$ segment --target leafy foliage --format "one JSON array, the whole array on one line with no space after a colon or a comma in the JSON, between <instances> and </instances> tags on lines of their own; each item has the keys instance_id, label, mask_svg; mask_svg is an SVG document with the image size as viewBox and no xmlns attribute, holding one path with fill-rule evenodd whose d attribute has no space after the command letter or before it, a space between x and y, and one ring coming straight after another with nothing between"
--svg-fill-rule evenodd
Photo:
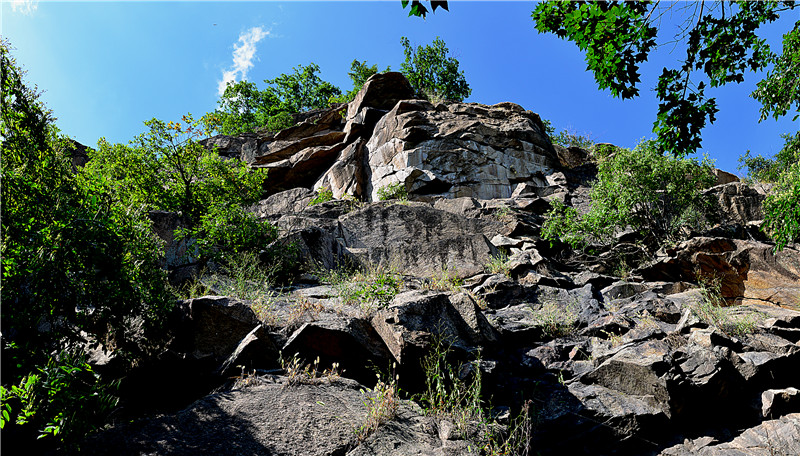
<instances>
[{"instance_id":1,"label":"leafy foliage","mask_svg":"<svg viewBox=\"0 0 800 456\"><path fill-rule=\"evenodd\" d=\"M739 158L740 165L739 169L747 169L748 177L751 179L762 182L776 182L780 181L782 174L790 168L797 161L800 154L800 131L792 135L785 134L781 136L785 141L784 146L773 159L766 158L760 155L752 156L749 151Z\"/></svg>"},{"instance_id":2,"label":"leafy foliage","mask_svg":"<svg viewBox=\"0 0 800 456\"><path fill-rule=\"evenodd\" d=\"M292 114L309 110L328 107L330 100L341 96L341 90L330 83L322 80L318 75L320 68L317 64L311 62L308 66L298 65L291 74L282 74L275 78L263 81L268 84L266 90L258 90L255 83L245 81L229 84L218 103L219 107L214 114L218 119L218 131L223 134L232 135L264 129L271 131L278 131L291 126L294 122Z\"/></svg>"},{"instance_id":3,"label":"leafy foliage","mask_svg":"<svg viewBox=\"0 0 800 456\"><path fill-rule=\"evenodd\" d=\"M732 4L720 2L707 11L705 2L699 2L689 26L682 38L687 44L686 56L679 68L663 68L656 90L659 106L654 128L659 149L679 156L694 153L701 144L701 132L707 122L713 123L718 109L714 98L705 98L705 82L692 83L692 73L699 70L712 87L743 81L745 72L763 70L771 61L776 63L774 70L754 94L764 105L762 118L772 111L776 117L785 114L789 106L797 100L797 45L797 27L784 37L784 54L778 59L756 32L762 24L776 21L780 12L796 7L795 2L786 1L753 2L741 1ZM647 60L648 54L656 45L657 24L663 14L675 4L659 7L659 2L562 2L540 2L532 14L538 32L550 32L574 42L585 53L588 69L593 72L599 88L609 88L614 96L628 98L638 96L639 65Z\"/></svg>"},{"instance_id":4,"label":"leafy foliage","mask_svg":"<svg viewBox=\"0 0 800 456\"><path fill-rule=\"evenodd\" d=\"M308 205L312 206L326 202L334 199L333 192L329 187L322 187L315 192L315 196L309 201Z\"/></svg>"},{"instance_id":5,"label":"leafy foliage","mask_svg":"<svg viewBox=\"0 0 800 456\"><path fill-rule=\"evenodd\" d=\"M220 259L227 253L235 253L265 245L276 238L277 232L271 225L257 221L254 215L246 212L243 207L258 201L266 174L263 170L251 170L243 161L226 159L200 145L196 139L208 131L206 119L195 121L191 115L185 115L182 123L166 122L156 119L145 122L150 130L136 138L128 145L110 144L101 139L98 149L90 154L90 160L79 175L79 179L100 182L107 193L112 195L121 207L140 207L146 210L165 210L178 212L182 215L186 228L177 233L182 237L198 239L201 254Z\"/></svg>"},{"instance_id":6,"label":"leafy foliage","mask_svg":"<svg viewBox=\"0 0 800 456\"><path fill-rule=\"evenodd\" d=\"M633 150L617 148L615 152L599 161L597 181L593 183L590 195L593 205L588 213L581 215L573 208L555 201L542 229L542 236L551 240L560 239L575 247L585 245L594 239L609 240L614 233L629 226L647 235L659 243L674 237L685 222L687 212L705 212L706 203L700 192L714 181L708 163L694 160L665 157L658 153L656 144L652 141L643 141Z\"/></svg>"},{"instance_id":7,"label":"leafy foliage","mask_svg":"<svg viewBox=\"0 0 800 456\"><path fill-rule=\"evenodd\" d=\"M536 31L554 33L559 37L574 41L582 51L586 52L587 69L592 71L600 88L610 90L615 97L630 98L638 95L639 91L636 85L640 80L638 65L646 60L649 52L655 45L656 29L648 25L645 18L646 4L639 2L543 2L538 5L532 16L536 23Z\"/></svg>"},{"instance_id":8,"label":"leafy foliage","mask_svg":"<svg viewBox=\"0 0 800 456\"><path fill-rule=\"evenodd\" d=\"M472 93L462 71L459 71L459 63L457 59L448 56L449 51L444 41L437 37L430 45L419 46L414 50L407 37L401 37L401 43L404 48L405 62L401 64L401 70L417 93L428 98L461 101Z\"/></svg>"},{"instance_id":9,"label":"leafy foliage","mask_svg":"<svg viewBox=\"0 0 800 456\"><path fill-rule=\"evenodd\" d=\"M751 95L762 104L761 115L762 120L766 119L771 112L775 119L787 114L793 103L797 112L793 119L797 120L800 113L800 21L797 21L793 30L783 36L783 51L781 56L774 56L771 60L775 66L768 74L766 78L757 84L757 88Z\"/></svg>"},{"instance_id":10,"label":"leafy foliage","mask_svg":"<svg viewBox=\"0 0 800 456\"><path fill-rule=\"evenodd\" d=\"M319 66L313 62L306 66L300 65L294 68L292 74L282 74L275 79L263 81L269 85L266 91L275 95L280 102L283 110L292 113L302 112L315 109L328 107L330 98L341 95L341 90L332 84L321 79L317 74L320 70Z\"/></svg>"},{"instance_id":11,"label":"leafy foliage","mask_svg":"<svg viewBox=\"0 0 800 456\"><path fill-rule=\"evenodd\" d=\"M165 274L158 266L158 243L138 204L119 205L107 191L107 176L76 176L71 167L71 142L59 136L51 114L38 99L38 94L24 84L23 75L10 55L7 44L1 43L2 99L0 110L3 209L1 242L3 315L2 326L4 366L2 383L6 389L2 411L10 416L8 394L16 398L24 424L60 438L68 438L94 411L73 406L91 400L81 388L86 385L72 377L88 372L84 362L59 355L57 360L50 355L78 345L89 344L112 346L120 358L133 362L149 351L159 340L161 324L172 303L166 288ZM18 393L20 388L35 393Z\"/></svg>"},{"instance_id":12,"label":"leafy foliage","mask_svg":"<svg viewBox=\"0 0 800 456\"><path fill-rule=\"evenodd\" d=\"M99 376L86 361L85 355L68 351L63 351L56 356L51 357L45 365L38 368L36 373L27 374L17 385L12 385L7 389L0 385L0 395L2 399L4 411L0 424L3 429L11 420L11 414L15 414L14 424L21 426L29 424L39 425L39 438L51 436L66 441L79 437L102 425L117 402L114 395L117 383L103 383Z\"/></svg>"},{"instance_id":13,"label":"leafy foliage","mask_svg":"<svg viewBox=\"0 0 800 456\"><path fill-rule=\"evenodd\" d=\"M354 99L356 95L361 89L368 79L375 74L379 73L377 64L370 66L367 65L366 61L362 62L354 59L351 65L351 71L347 73L353 84L353 88L348 92L336 97L332 97L330 100L331 103L348 103ZM389 66L383 72L391 71Z\"/></svg>"},{"instance_id":14,"label":"leafy foliage","mask_svg":"<svg viewBox=\"0 0 800 456\"><path fill-rule=\"evenodd\" d=\"M413 0L409 2L409 0L401 0L402 7L405 8L411 3L411 9L410 7L409 17L414 16L421 17L425 20L428 10L423 4L420 0ZM445 10L449 11L448 5L448 1L440 0L429 0L433 12L435 13L436 9L440 7Z\"/></svg>"},{"instance_id":15,"label":"leafy foliage","mask_svg":"<svg viewBox=\"0 0 800 456\"><path fill-rule=\"evenodd\" d=\"M408 192L403 182L398 182L381 187L377 190L377 194L380 201L394 200L407 201L408 199Z\"/></svg>"},{"instance_id":16,"label":"leafy foliage","mask_svg":"<svg viewBox=\"0 0 800 456\"><path fill-rule=\"evenodd\" d=\"M793 136L785 135L786 142L776 161L773 165L773 169L779 169L776 186L764 202L764 211L765 217L763 228L776 242L776 250L780 250L790 243L800 241L800 131Z\"/></svg>"}]
</instances>

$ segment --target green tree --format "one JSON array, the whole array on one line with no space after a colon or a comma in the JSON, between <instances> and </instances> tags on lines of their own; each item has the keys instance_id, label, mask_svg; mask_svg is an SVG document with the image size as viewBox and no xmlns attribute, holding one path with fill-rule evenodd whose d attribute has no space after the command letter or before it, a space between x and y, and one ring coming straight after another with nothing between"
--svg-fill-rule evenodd
<instances>
[{"instance_id":1,"label":"green tree","mask_svg":"<svg viewBox=\"0 0 800 456\"><path fill-rule=\"evenodd\" d=\"M215 257L248 249L262 247L275 238L277 232L271 224L257 222L255 215L245 212L245 207L258 201L262 195L263 182L266 178L266 170L252 169L243 161L226 159L200 145L196 140L208 133L207 118L197 121L187 114L180 122L166 122L156 119L145 122L149 131L137 137L129 145L111 144L101 140L96 151L90 153L90 160L79 175L93 181L103 178L104 190L110 194L124 207L136 206L151 210L167 210L181 213L186 227L179 234L184 237L196 238L202 254Z\"/></svg>"},{"instance_id":2,"label":"green tree","mask_svg":"<svg viewBox=\"0 0 800 456\"><path fill-rule=\"evenodd\" d=\"M777 182L781 180L782 174L788 170L798 159L800 155L800 131L793 135L785 134L781 135L785 142L783 147L772 159L764 157L761 155L752 156L749 150L742 156L739 159L740 164L739 169L746 169L748 173L748 177L754 180L762 182Z\"/></svg>"},{"instance_id":3,"label":"green tree","mask_svg":"<svg viewBox=\"0 0 800 456\"><path fill-rule=\"evenodd\" d=\"M407 78L417 93L429 99L441 99L457 101L462 101L472 93L464 76L463 71L459 71L459 63L457 59L448 56L449 51L443 40L437 37L431 45L419 46L414 50L407 37L401 37L401 43L404 49L405 62L401 64L401 71Z\"/></svg>"},{"instance_id":4,"label":"green tree","mask_svg":"<svg viewBox=\"0 0 800 456\"><path fill-rule=\"evenodd\" d=\"M783 148L779 153L776 160L768 160L767 172L760 175L766 174L777 177L775 187L764 202L764 211L765 217L762 229L776 241L776 250L783 249L787 244L800 241L800 131L793 136L784 135L786 142Z\"/></svg>"},{"instance_id":5,"label":"green tree","mask_svg":"<svg viewBox=\"0 0 800 456\"><path fill-rule=\"evenodd\" d=\"M221 134L234 135L247 132L254 132L264 127L269 131L278 131L292 125L293 120L289 112L285 111L279 99L271 92L257 90L256 84L248 81L241 81L227 86L218 103L219 107L214 115L218 124L217 129Z\"/></svg>"},{"instance_id":6,"label":"green tree","mask_svg":"<svg viewBox=\"0 0 800 456\"><path fill-rule=\"evenodd\" d=\"M351 70L347 73L353 84L353 88L348 92L337 97L333 97L330 101L333 103L348 103L354 99L356 94L358 93L369 78L375 74L379 73L377 64L370 66L367 65L366 61L362 62L354 59L351 65ZM389 66L383 72L391 71Z\"/></svg>"},{"instance_id":7,"label":"green tree","mask_svg":"<svg viewBox=\"0 0 800 456\"><path fill-rule=\"evenodd\" d=\"M716 2L707 7L706 2L697 2L692 18L686 21L692 24L680 39L687 44L686 55L678 68L663 68L656 90L659 106L654 127L659 149L677 155L694 153L701 146L701 132L707 122L714 122L717 109L716 100L705 96L706 81L711 87L742 82L746 71L759 71L776 61L773 71L755 94L765 105L765 112L782 115L792 102L798 100L796 68L797 63L796 29L785 36L783 55L778 58L756 32L760 26L778 19L780 13L795 7L795 1L772 1L758 2L738 1L733 3ZM676 4L670 3L665 6L659 2L578 1L540 2L532 14L538 32L550 32L574 42L585 53L588 69L592 71L600 88L609 89L614 96L628 98L638 96L640 78L639 65L647 60L649 52L655 47L659 20ZM705 80L693 81L698 71Z\"/></svg>"},{"instance_id":8,"label":"green tree","mask_svg":"<svg viewBox=\"0 0 800 456\"><path fill-rule=\"evenodd\" d=\"M273 94L280 102L283 110L293 113L328 107L330 98L341 95L341 90L332 84L321 79L317 74L320 70L319 66L313 62L306 66L300 65L294 68L292 74L282 74L273 80L264 80L269 86L266 91Z\"/></svg>"},{"instance_id":9,"label":"green tree","mask_svg":"<svg viewBox=\"0 0 800 456\"><path fill-rule=\"evenodd\" d=\"M700 191L711 185L714 179L709 164L692 159L664 156L659 153L655 141L642 141L635 149L616 148L613 152L599 159L597 179L592 185L590 196L592 204L588 213L581 215L573 208L556 201L542 228L542 237L552 240L559 239L575 247L583 246L594 240L610 241L615 233L629 226L650 238L654 247L661 245L664 241L675 238L681 227L703 218L707 204Z\"/></svg>"},{"instance_id":10,"label":"green tree","mask_svg":"<svg viewBox=\"0 0 800 456\"><path fill-rule=\"evenodd\" d=\"M81 358L84 345L103 345L114 350L119 359L134 362L153 350L161 339L161 325L173 302L166 290L166 276L158 265L158 242L138 205L119 206L105 190L103 180L81 179L71 170L72 143L57 132L52 115L39 100L36 92L27 87L6 42L0 47L2 79L2 104L0 108L2 167L2 214L0 250L2 257L2 339L3 359L0 426L4 427L4 440L26 432L68 440L99 424L105 403L96 392L104 389ZM15 423L13 431L5 427Z\"/></svg>"},{"instance_id":11,"label":"green tree","mask_svg":"<svg viewBox=\"0 0 800 456\"><path fill-rule=\"evenodd\" d=\"M263 90L258 90L255 83L244 81L229 84L218 102L219 107L214 114L218 125L217 129L220 133L231 135L265 129L269 131L278 131L294 124L292 114L314 109L324 108L328 106L331 99L341 96L341 90L330 83L322 80L318 75L320 68L317 64L312 63L307 66L300 65L294 68L292 74L282 74L275 78L263 81L269 86Z\"/></svg>"}]
</instances>

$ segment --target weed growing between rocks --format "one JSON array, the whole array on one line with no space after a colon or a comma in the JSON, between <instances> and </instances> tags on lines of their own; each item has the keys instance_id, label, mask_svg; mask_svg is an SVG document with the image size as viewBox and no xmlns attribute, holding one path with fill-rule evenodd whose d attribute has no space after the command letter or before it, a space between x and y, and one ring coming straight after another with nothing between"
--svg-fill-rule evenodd
<instances>
[{"instance_id":1,"label":"weed growing between rocks","mask_svg":"<svg viewBox=\"0 0 800 456\"><path fill-rule=\"evenodd\" d=\"M508 427L509 431L504 435L498 432L490 432L485 435L483 439L484 445L481 449L483 454L490 456L528 456L532 454L531 442L533 438L536 425L536 414L533 405L533 401L526 400L518 416L512 421Z\"/></svg>"},{"instance_id":2,"label":"weed growing between rocks","mask_svg":"<svg viewBox=\"0 0 800 456\"><path fill-rule=\"evenodd\" d=\"M544 336L548 338L555 338L567 336L575 332L578 325L578 316L571 306L564 308L559 307L556 303L548 302L542 305L539 309L534 311L534 318L536 322L542 329Z\"/></svg>"},{"instance_id":3,"label":"weed growing between rocks","mask_svg":"<svg viewBox=\"0 0 800 456\"><path fill-rule=\"evenodd\" d=\"M433 274L423 282L423 288L431 290L459 292L465 281L460 276L457 271L453 270L446 266L443 266L440 270Z\"/></svg>"},{"instance_id":4,"label":"weed growing between rocks","mask_svg":"<svg viewBox=\"0 0 800 456\"><path fill-rule=\"evenodd\" d=\"M340 378L341 374L338 363L333 363L330 368L320 370L320 359L318 356L313 363L307 363L302 360L295 354L291 359L287 361L282 358L280 360L280 364L287 379L286 386L295 386L301 384L316 384L323 380L331 381L335 381Z\"/></svg>"},{"instance_id":5,"label":"weed growing between rocks","mask_svg":"<svg viewBox=\"0 0 800 456\"><path fill-rule=\"evenodd\" d=\"M313 321L317 319L320 313L324 310L324 306L318 302L317 302L304 297L293 302L290 306L290 312L286 322L288 326L293 327L298 326L307 321Z\"/></svg>"},{"instance_id":6,"label":"weed growing between rocks","mask_svg":"<svg viewBox=\"0 0 800 456\"><path fill-rule=\"evenodd\" d=\"M430 353L422 360L422 366L425 373L426 390L415 398L428 416L433 416L439 420L440 432L450 433L453 438L473 440L476 444L480 454L495 456L504 455L528 455L536 421L531 401L526 402L516 419L512 420L509 427L500 425L493 420L482 398L482 376L480 368L480 356L471 362L453 365L448 360L452 347L443 336L435 337Z\"/></svg>"},{"instance_id":7,"label":"weed growing between rocks","mask_svg":"<svg viewBox=\"0 0 800 456\"><path fill-rule=\"evenodd\" d=\"M702 322L730 336L742 336L755 332L760 321L764 317L760 313L737 306L728 307L720 291L720 280L716 278L700 279L700 292L702 299L693 306L692 311Z\"/></svg>"},{"instance_id":8,"label":"weed growing between rocks","mask_svg":"<svg viewBox=\"0 0 800 456\"><path fill-rule=\"evenodd\" d=\"M425 390L417 399L427 414L442 419L452 421L458 433L463 437L467 437L469 426L484 421L484 414L481 402L481 374L478 364L478 360L465 364L451 365L447 358L451 351L451 345L441 336L435 338L430 352L422 361L422 367L425 373Z\"/></svg>"},{"instance_id":9,"label":"weed growing between rocks","mask_svg":"<svg viewBox=\"0 0 800 456\"><path fill-rule=\"evenodd\" d=\"M395 377L387 383L381 380L379 375L378 380L374 388L361 390L363 397L362 401L366 409L366 414L363 423L357 428L354 431L359 442L363 442L368 437L372 434L383 424L395 417L399 404L399 400L397 383L399 379Z\"/></svg>"},{"instance_id":10,"label":"weed growing between rocks","mask_svg":"<svg viewBox=\"0 0 800 456\"><path fill-rule=\"evenodd\" d=\"M219 295L232 297L249 302L251 307L261 321L267 323L272 322L273 318L271 314L274 301L278 294L271 290L272 278L270 272L262 267L256 254L248 252L244 252L230 258L228 265L220 270L220 272L209 275L201 276L200 281L205 288Z\"/></svg>"},{"instance_id":11,"label":"weed growing between rocks","mask_svg":"<svg viewBox=\"0 0 800 456\"><path fill-rule=\"evenodd\" d=\"M336 291L343 304L359 306L362 310L368 313L380 308L388 306L394 297L400 290L402 286L402 278L394 267L378 265L364 268L360 270L341 269L317 272L321 281L329 283Z\"/></svg>"},{"instance_id":12,"label":"weed growing between rocks","mask_svg":"<svg viewBox=\"0 0 800 456\"><path fill-rule=\"evenodd\" d=\"M316 195L309 201L308 205L312 206L326 202L334 199L332 190L327 187L323 187L316 191Z\"/></svg>"},{"instance_id":13,"label":"weed growing between rocks","mask_svg":"<svg viewBox=\"0 0 800 456\"><path fill-rule=\"evenodd\" d=\"M488 272L494 274L503 274L507 276L510 274L509 257L507 253L501 250L498 254L491 257L490 261L486 264L485 269Z\"/></svg>"}]
</instances>

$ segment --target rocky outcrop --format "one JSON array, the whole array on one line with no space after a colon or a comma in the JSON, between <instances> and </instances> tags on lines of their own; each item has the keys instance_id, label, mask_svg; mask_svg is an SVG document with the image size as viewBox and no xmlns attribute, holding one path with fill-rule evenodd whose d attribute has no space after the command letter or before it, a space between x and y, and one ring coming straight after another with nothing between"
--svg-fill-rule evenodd
<instances>
[{"instance_id":1,"label":"rocky outcrop","mask_svg":"<svg viewBox=\"0 0 800 456\"><path fill-rule=\"evenodd\" d=\"M368 200L378 200L377 189L398 183L403 184L412 195L440 195L450 197L468 196L483 199L510 197L515 185L524 182L543 183L545 174L551 173L554 162L554 154L538 116L512 103L503 103L492 106L461 103L435 106L421 101L399 103L378 122L372 135L365 145L369 178L365 191Z\"/></svg>"},{"instance_id":2,"label":"rocky outcrop","mask_svg":"<svg viewBox=\"0 0 800 456\"><path fill-rule=\"evenodd\" d=\"M411 99L411 90L402 75L391 73L372 77L351 104L298 116L296 126L274 135L259 134L212 138L221 153L270 169L269 197L250 209L281 230L272 248L290 248L306 267L293 285L272 288L257 303L221 296L205 296L181 302L173 326L173 341L154 368L137 373L138 401L160 401L195 386L195 403L177 402L164 415L114 427L93 437L85 447L102 454L187 454L216 452L240 454L455 455L501 443L512 433L517 446L496 449L496 453L663 455L796 454L800 406L796 368L800 360L800 253L793 244L778 253L759 231L764 193L718 172L719 185L704 191L718 209L711 225L653 253L640 247L641 236L631 229L619 234L614 243L579 252L541 238L541 225L553 199L586 212L591 204L588 184L597 173L590 153L580 148L551 148L538 117L516 105L437 104ZM408 397L461 385L460 398L415 404L392 397L394 408L370 433L357 432L376 412L376 372ZM413 201L375 201L380 186L403 185ZM148 399L155 372L167 372L172 381ZM314 187L331 188L335 200L311 205ZM526 421L513 421L522 409L530 412ZM717 282L722 300L710 296ZM160 214L166 227L173 221L168 214ZM432 371L432 358L446 364Z\"/></svg>"},{"instance_id":3,"label":"rocky outcrop","mask_svg":"<svg viewBox=\"0 0 800 456\"><path fill-rule=\"evenodd\" d=\"M403 185L413 198L428 198L436 195L450 197L470 196L483 199L509 197L519 183L542 185L545 175L551 173L558 160L538 115L509 102L490 106L471 103L432 104L426 101L413 99L413 90L402 74L389 72L372 76L348 106L337 106L314 113L292 127L273 135L248 134L237 137L219 136L205 140L204 145L226 156L241 158L256 167L269 169L266 191L273 193L295 187L330 188L337 199L346 194L365 201L377 201L379 188L395 184Z\"/></svg>"},{"instance_id":4,"label":"rocky outcrop","mask_svg":"<svg viewBox=\"0 0 800 456\"><path fill-rule=\"evenodd\" d=\"M721 238L698 237L684 242L673 248L665 250L664 255L657 258L650 264L636 271L646 280L686 281L693 282L699 279L718 281L723 297L729 300L739 302L767 302L790 307L797 306L800 301L800 252L789 246L776 254L772 245L756 241Z\"/></svg>"}]
</instances>

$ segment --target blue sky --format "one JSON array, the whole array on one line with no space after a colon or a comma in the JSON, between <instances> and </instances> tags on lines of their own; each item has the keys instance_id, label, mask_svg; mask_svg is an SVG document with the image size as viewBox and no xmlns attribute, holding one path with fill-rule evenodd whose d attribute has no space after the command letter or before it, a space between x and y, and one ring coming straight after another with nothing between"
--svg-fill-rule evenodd
<instances>
[{"instance_id":1,"label":"blue sky","mask_svg":"<svg viewBox=\"0 0 800 456\"><path fill-rule=\"evenodd\" d=\"M220 80L244 77L263 86L263 81L288 72L298 64L318 63L322 77L347 91L351 86L347 73L353 58L397 70L404 59L399 37L407 36L413 44L427 44L440 35L459 62L473 91L468 101L490 104L512 100L552 121L555 127L588 135L597 141L632 147L651 132L657 106L653 89L663 66L673 66L681 56L680 44L660 47L642 67L641 97L631 100L614 99L608 91L599 91L576 45L535 31L530 15L534 2L450 2L450 12L439 10L425 20L407 17L398 0L375 2L43 2L2 0L0 34L11 42L17 62L27 71L27 81L44 91L43 99L58 119L57 124L64 133L91 147L101 136L112 142L126 142L144 130L143 121L153 117L175 121L188 112L198 116L215 108ZM769 156L781 149L780 133L797 131L798 125L790 117L758 123L758 103L748 96L763 75L748 74L745 83L706 91L717 99L720 110L715 123L703 131L703 150L723 169L737 173L737 158L747 150ZM764 36L778 50L782 36L800 16L798 10L784 14L780 21L764 28ZM666 17L666 27L679 18ZM673 36L667 27L663 37Z\"/></svg>"}]
</instances>

